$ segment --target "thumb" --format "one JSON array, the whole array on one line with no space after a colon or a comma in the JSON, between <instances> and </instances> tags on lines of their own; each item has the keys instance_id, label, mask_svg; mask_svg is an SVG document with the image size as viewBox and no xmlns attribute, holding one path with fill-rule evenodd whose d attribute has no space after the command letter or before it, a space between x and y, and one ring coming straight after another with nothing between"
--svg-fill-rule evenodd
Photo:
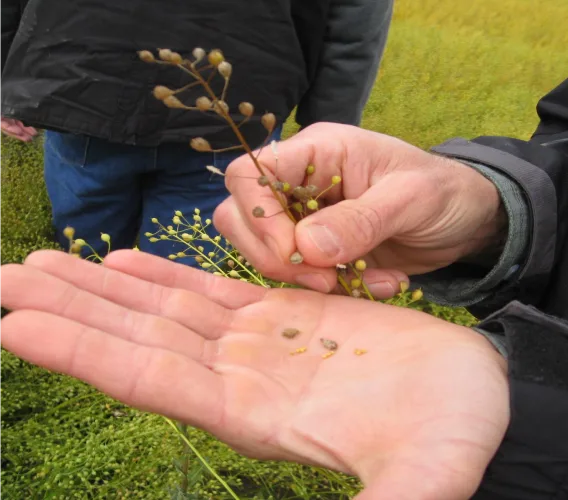
<instances>
[{"instance_id":1,"label":"thumb","mask_svg":"<svg viewBox=\"0 0 568 500\"><path fill-rule=\"evenodd\" d=\"M304 219L296 226L295 233L297 246L307 263L320 267L334 266L339 263L345 263L366 255L384 241L400 231L402 222L408 218L404 212L415 195L413 190L395 186L393 182L384 182L380 181L356 199L346 200L324 208Z\"/></svg>"}]
</instances>

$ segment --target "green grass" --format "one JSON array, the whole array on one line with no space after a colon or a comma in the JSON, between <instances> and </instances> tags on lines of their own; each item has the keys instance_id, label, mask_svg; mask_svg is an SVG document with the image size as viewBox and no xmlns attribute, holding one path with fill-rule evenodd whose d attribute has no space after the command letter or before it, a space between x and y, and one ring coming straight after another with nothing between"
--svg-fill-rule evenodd
<instances>
[{"instance_id":1,"label":"green grass","mask_svg":"<svg viewBox=\"0 0 568 500\"><path fill-rule=\"evenodd\" d=\"M564 0L548 0L537 5L529 0L475 1L398 0L383 66L363 118L363 127L399 137L424 148L455 136L472 137L482 134L499 134L527 138L537 123L534 106L539 97L565 77L567 36L562 20L568 18L568 3ZM172 460L182 452L178 438L160 417L128 409L79 382L23 363L2 351L2 424L3 428L2 487L6 499L170 498L168 490L180 481ZM242 499L343 499L353 495L359 486L355 480L331 472L292 465L244 459L204 433L192 430L189 439ZM37 144L32 147L2 140L2 263L20 261L32 250L54 246L49 220L49 206L42 180L41 151ZM193 456L188 467L194 499L229 498ZM453 321L467 323L471 319L462 311L426 305L434 313ZM297 129L289 121L286 135Z\"/></svg>"}]
</instances>

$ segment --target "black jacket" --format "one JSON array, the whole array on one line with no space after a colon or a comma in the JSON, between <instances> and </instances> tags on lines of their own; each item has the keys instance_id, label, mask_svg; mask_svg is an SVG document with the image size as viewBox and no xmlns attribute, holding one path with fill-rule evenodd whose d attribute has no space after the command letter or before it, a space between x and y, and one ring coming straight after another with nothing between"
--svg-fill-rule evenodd
<instances>
[{"instance_id":1,"label":"black jacket","mask_svg":"<svg viewBox=\"0 0 568 500\"><path fill-rule=\"evenodd\" d=\"M2 4L2 116L20 119L27 125L93 136L119 143L153 146L165 142L188 142L191 137L206 136L215 147L235 145L235 138L222 119L214 115L168 109L151 95L151 91L156 84L177 88L192 80L178 69L142 63L136 53L142 49L169 48L189 57L196 45L208 50L219 47L234 67L227 99L234 112L241 101L250 101L256 108L256 117L242 128L252 147L258 145L266 136L258 117L267 111L274 112L280 124L298 104L296 119L304 127L318 120L357 124L375 78L389 26L392 0L206 0L170 0L163 2L147 0L32 0L4 0ZM203 93L192 88L184 102L191 105ZM215 87L218 92L222 89L223 80L217 76Z\"/></svg>"},{"instance_id":2,"label":"black jacket","mask_svg":"<svg viewBox=\"0 0 568 500\"><path fill-rule=\"evenodd\" d=\"M532 224L528 255L515 279L496 289L492 295L472 308L477 315L486 318L480 325L484 330L505 335L508 348L511 398L511 422L504 442L490 465L480 488L474 498L478 500L563 500L568 498L568 79L541 100L537 107L541 121L535 133L529 141L500 137L480 137L472 141L454 139L434 148L437 153L490 166L506 174L521 187L529 203ZM488 313L500 308L498 312L486 317Z\"/></svg>"}]
</instances>

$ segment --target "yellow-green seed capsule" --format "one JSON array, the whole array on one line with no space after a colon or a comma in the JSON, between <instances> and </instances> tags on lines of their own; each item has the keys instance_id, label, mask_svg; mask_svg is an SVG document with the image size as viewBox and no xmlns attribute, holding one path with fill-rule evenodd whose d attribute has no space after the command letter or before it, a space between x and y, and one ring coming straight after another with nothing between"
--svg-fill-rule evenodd
<instances>
[{"instance_id":1,"label":"yellow-green seed capsule","mask_svg":"<svg viewBox=\"0 0 568 500\"><path fill-rule=\"evenodd\" d=\"M204 259L200 256L196 256L195 259L196 262L199 263L203 263L204 261Z\"/></svg>"},{"instance_id":2,"label":"yellow-green seed capsule","mask_svg":"<svg viewBox=\"0 0 568 500\"><path fill-rule=\"evenodd\" d=\"M315 173L315 166L313 165L309 165L306 169L306 175L311 175Z\"/></svg>"},{"instance_id":3,"label":"yellow-green seed capsule","mask_svg":"<svg viewBox=\"0 0 568 500\"><path fill-rule=\"evenodd\" d=\"M214 241L218 243L219 242L221 241L221 236L218 235L214 237Z\"/></svg>"},{"instance_id":4,"label":"yellow-green seed capsule","mask_svg":"<svg viewBox=\"0 0 568 500\"><path fill-rule=\"evenodd\" d=\"M209 63L215 67L219 66L224 60L224 57L222 52L218 49L213 49L208 55L208 59Z\"/></svg>"},{"instance_id":5,"label":"yellow-green seed capsule","mask_svg":"<svg viewBox=\"0 0 568 500\"><path fill-rule=\"evenodd\" d=\"M318 208L319 206L317 201L312 199L313 200L309 200L306 205L308 209L314 211L318 210Z\"/></svg>"},{"instance_id":6,"label":"yellow-green seed capsule","mask_svg":"<svg viewBox=\"0 0 568 500\"><path fill-rule=\"evenodd\" d=\"M169 49L159 49L158 54L161 60L170 62L169 61L172 54L172 51Z\"/></svg>"},{"instance_id":7,"label":"yellow-green seed capsule","mask_svg":"<svg viewBox=\"0 0 568 500\"><path fill-rule=\"evenodd\" d=\"M203 264L202 262L201 267L207 269L211 267L211 264L206 262L204 263Z\"/></svg>"},{"instance_id":8,"label":"yellow-green seed capsule","mask_svg":"<svg viewBox=\"0 0 568 500\"><path fill-rule=\"evenodd\" d=\"M111 238L109 237L111 236L105 233L101 233L101 240L105 242L109 243Z\"/></svg>"},{"instance_id":9,"label":"yellow-green seed capsule","mask_svg":"<svg viewBox=\"0 0 568 500\"><path fill-rule=\"evenodd\" d=\"M208 257L213 257L215 256L215 252L211 251L209 252L208 253Z\"/></svg>"},{"instance_id":10,"label":"yellow-green seed capsule","mask_svg":"<svg viewBox=\"0 0 568 500\"><path fill-rule=\"evenodd\" d=\"M405 293L408 289L409 287L409 283L404 281L403 281L399 283L400 287L401 293Z\"/></svg>"},{"instance_id":11,"label":"yellow-green seed capsule","mask_svg":"<svg viewBox=\"0 0 568 500\"><path fill-rule=\"evenodd\" d=\"M211 224L212 220L211 222L211 219L206 219L205 223L208 225Z\"/></svg>"},{"instance_id":12,"label":"yellow-green seed capsule","mask_svg":"<svg viewBox=\"0 0 568 500\"><path fill-rule=\"evenodd\" d=\"M206 55L206 53L204 49L200 47L197 47L193 49L192 54L195 59L195 62L198 62L202 60Z\"/></svg>"},{"instance_id":13,"label":"yellow-green seed capsule","mask_svg":"<svg viewBox=\"0 0 568 500\"><path fill-rule=\"evenodd\" d=\"M177 253L177 257L184 257L186 256L185 253L180 251L180 252Z\"/></svg>"},{"instance_id":14,"label":"yellow-green seed capsule","mask_svg":"<svg viewBox=\"0 0 568 500\"><path fill-rule=\"evenodd\" d=\"M167 240L168 238L166 235L162 234L161 236L160 234L160 239L163 240Z\"/></svg>"},{"instance_id":15,"label":"yellow-green seed capsule","mask_svg":"<svg viewBox=\"0 0 568 500\"><path fill-rule=\"evenodd\" d=\"M81 247L86 245L86 241L83 239L76 239L74 243L77 245L81 246Z\"/></svg>"},{"instance_id":16,"label":"yellow-green seed capsule","mask_svg":"<svg viewBox=\"0 0 568 500\"><path fill-rule=\"evenodd\" d=\"M195 208L194 211L194 212L196 215L200 215L200 210L199 208Z\"/></svg>"},{"instance_id":17,"label":"yellow-green seed capsule","mask_svg":"<svg viewBox=\"0 0 568 500\"><path fill-rule=\"evenodd\" d=\"M201 221L201 219L200 215L197 215L197 214L193 216L193 220L197 222Z\"/></svg>"},{"instance_id":18,"label":"yellow-green seed capsule","mask_svg":"<svg viewBox=\"0 0 568 500\"><path fill-rule=\"evenodd\" d=\"M151 222L156 224L157 222L158 224L158 220L157 218L153 218L152 217Z\"/></svg>"},{"instance_id":19,"label":"yellow-green seed capsule","mask_svg":"<svg viewBox=\"0 0 568 500\"><path fill-rule=\"evenodd\" d=\"M361 280L357 278L351 280L351 287L355 289L360 288L362 284L362 280Z\"/></svg>"},{"instance_id":20,"label":"yellow-green seed capsule","mask_svg":"<svg viewBox=\"0 0 568 500\"><path fill-rule=\"evenodd\" d=\"M355 269L358 271L362 272L366 270L367 266L366 262L362 259L360 259L355 262Z\"/></svg>"},{"instance_id":21,"label":"yellow-green seed capsule","mask_svg":"<svg viewBox=\"0 0 568 500\"><path fill-rule=\"evenodd\" d=\"M172 222L177 225L181 224L181 220L179 216L178 217L177 215L173 217Z\"/></svg>"},{"instance_id":22,"label":"yellow-green seed capsule","mask_svg":"<svg viewBox=\"0 0 568 500\"><path fill-rule=\"evenodd\" d=\"M422 299L423 297L423 293L421 289L417 289L412 292L411 297L412 301L417 301Z\"/></svg>"},{"instance_id":23,"label":"yellow-green seed capsule","mask_svg":"<svg viewBox=\"0 0 568 500\"><path fill-rule=\"evenodd\" d=\"M172 225L168 225L167 228L168 232L169 231L173 230L173 226Z\"/></svg>"},{"instance_id":24,"label":"yellow-green seed capsule","mask_svg":"<svg viewBox=\"0 0 568 500\"><path fill-rule=\"evenodd\" d=\"M342 182L342 180L341 176L335 175L337 176L332 176L331 181L332 184L335 185L336 185Z\"/></svg>"},{"instance_id":25,"label":"yellow-green seed capsule","mask_svg":"<svg viewBox=\"0 0 568 500\"><path fill-rule=\"evenodd\" d=\"M176 235L177 233L174 229L170 229L169 231L168 229L168 234L171 235Z\"/></svg>"},{"instance_id":26,"label":"yellow-green seed capsule","mask_svg":"<svg viewBox=\"0 0 568 500\"><path fill-rule=\"evenodd\" d=\"M197 247L200 252L203 252L204 251L204 247L203 246L199 246Z\"/></svg>"},{"instance_id":27,"label":"yellow-green seed capsule","mask_svg":"<svg viewBox=\"0 0 568 500\"><path fill-rule=\"evenodd\" d=\"M183 233L182 236L181 236L184 241L188 242L192 240L193 239L192 236L187 233Z\"/></svg>"},{"instance_id":28,"label":"yellow-green seed capsule","mask_svg":"<svg viewBox=\"0 0 568 500\"><path fill-rule=\"evenodd\" d=\"M174 214L179 217L182 217L183 215L183 213L181 211L177 210L176 210Z\"/></svg>"},{"instance_id":29,"label":"yellow-green seed capsule","mask_svg":"<svg viewBox=\"0 0 568 500\"><path fill-rule=\"evenodd\" d=\"M276 118L274 114L272 113L265 113L261 118L261 123L270 134L272 132L276 124Z\"/></svg>"},{"instance_id":30,"label":"yellow-green seed capsule","mask_svg":"<svg viewBox=\"0 0 568 500\"><path fill-rule=\"evenodd\" d=\"M201 237L203 241L204 240L206 241L210 240L210 236L208 234L204 233Z\"/></svg>"},{"instance_id":31,"label":"yellow-green seed capsule","mask_svg":"<svg viewBox=\"0 0 568 500\"><path fill-rule=\"evenodd\" d=\"M163 100L173 95L173 91L167 87L165 86L159 85L154 88L153 93L154 97L158 99L159 100Z\"/></svg>"},{"instance_id":32,"label":"yellow-green seed capsule","mask_svg":"<svg viewBox=\"0 0 568 500\"><path fill-rule=\"evenodd\" d=\"M81 251L82 246L77 244L78 243L73 243L70 248L71 253L80 253Z\"/></svg>"},{"instance_id":33,"label":"yellow-green seed capsule","mask_svg":"<svg viewBox=\"0 0 568 500\"><path fill-rule=\"evenodd\" d=\"M144 235L144 236L149 237L151 237L153 234L149 232L145 232Z\"/></svg>"},{"instance_id":34,"label":"yellow-green seed capsule","mask_svg":"<svg viewBox=\"0 0 568 500\"><path fill-rule=\"evenodd\" d=\"M300 202L296 202L292 204L292 209L301 214L302 213L304 212L304 208L302 204Z\"/></svg>"},{"instance_id":35,"label":"yellow-green seed capsule","mask_svg":"<svg viewBox=\"0 0 568 500\"><path fill-rule=\"evenodd\" d=\"M231 270L229 273L229 277L230 276L234 278L238 278L240 277L239 273L235 270Z\"/></svg>"},{"instance_id":36,"label":"yellow-green seed capsule","mask_svg":"<svg viewBox=\"0 0 568 500\"><path fill-rule=\"evenodd\" d=\"M174 254L170 254L169 256L168 254L168 258L171 260L174 260L178 257Z\"/></svg>"},{"instance_id":37,"label":"yellow-green seed capsule","mask_svg":"<svg viewBox=\"0 0 568 500\"><path fill-rule=\"evenodd\" d=\"M282 191L285 193L290 191L291 187L291 186L288 182L284 182L282 187Z\"/></svg>"},{"instance_id":38,"label":"yellow-green seed capsule","mask_svg":"<svg viewBox=\"0 0 568 500\"><path fill-rule=\"evenodd\" d=\"M152 238L149 238L149 241L153 243L157 242L158 240L159 242L159 239L154 237L150 237Z\"/></svg>"},{"instance_id":39,"label":"yellow-green seed capsule","mask_svg":"<svg viewBox=\"0 0 568 500\"><path fill-rule=\"evenodd\" d=\"M72 227L67 226L63 231L64 236L70 240L72 240L75 234L75 229Z\"/></svg>"}]
</instances>

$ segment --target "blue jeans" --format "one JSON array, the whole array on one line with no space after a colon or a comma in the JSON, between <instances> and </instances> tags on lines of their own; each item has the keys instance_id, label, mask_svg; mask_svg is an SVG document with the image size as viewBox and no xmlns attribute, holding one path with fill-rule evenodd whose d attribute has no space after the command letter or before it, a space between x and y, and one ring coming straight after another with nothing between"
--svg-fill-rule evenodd
<instances>
[{"instance_id":1,"label":"blue jeans","mask_svg":"<svg viewBox=\"0 0 568 500\"><path fill-rule=\"evenodd\" d=\"M243 153L198 153L185 144L165 144L155 147L147 147L116 144L92 137L46 131L44 151L44 170L47 189L52 205L53 221L60 244L67 249L69 244L62 232L67 225L75 228L77 238L85 239L101 255L106 255L107 245L100 238L101 232L110 234L113 249L133 248L140 232L139 250L165 257L188 248L181 243L162 241L150 243L144 232L156 232L157 226L150 221L155 217L165 226L170 224L175 211L179 209L191 222L194 209L199 207L203 221L212 217L213 211L228 195L223 178L208 171L205 167L212 164L224 171L230 162ZM185 258L179 261L194 266L193 259Z\"/></svg>"}]
</instances>

